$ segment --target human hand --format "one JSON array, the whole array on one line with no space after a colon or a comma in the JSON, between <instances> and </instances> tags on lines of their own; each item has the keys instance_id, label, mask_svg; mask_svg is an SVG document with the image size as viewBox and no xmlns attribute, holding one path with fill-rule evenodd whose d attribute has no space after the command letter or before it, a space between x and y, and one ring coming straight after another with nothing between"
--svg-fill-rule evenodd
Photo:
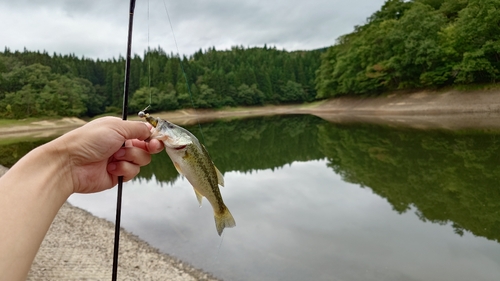
<instances>
[{"instance_id":1,"label":"human hand","mask_svg":"<svg viewBox=\"0 0 500 281\"><path fill-rule=\"evenodd\" d=\"M141 166L147 165L151 160L151 154L160 152L163 148L163 143L157 140L145 141L150 135L151 125L137 121L126 121L113 117L103 117L95 120L58 138L51 143L58 151L62 161L69 165L70 177L69 181L72 185L70 193L92 193L111 188L117 184L119 176L123 176L126 182L138 174Z\"/></svg>"}]
</instances>

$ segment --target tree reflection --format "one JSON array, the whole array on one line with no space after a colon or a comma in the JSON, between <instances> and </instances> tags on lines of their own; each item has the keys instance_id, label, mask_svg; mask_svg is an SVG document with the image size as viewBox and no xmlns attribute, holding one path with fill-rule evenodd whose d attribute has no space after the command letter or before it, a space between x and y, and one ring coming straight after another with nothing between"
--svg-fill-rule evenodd
<instances>
[{"instance_id":1,"label":"tree reflection","mask_svg":"<svg viewBox=\"0 0 500 281\"><path fill-rule=\"evenodd\" d=\"M421 220L442 224L450 223L459 236L466 231L500 242L500 167L497 162L500 151L500 133L487 131L454 131L405 129L371 125L335 125L312 116L275 116L241 120L223 121L202 125L203 137L198 126L187 127L205 144L214 162L222 173L233 171L248 173L256 170L277 169L295 161L307 161L327 158L329 166L346 181L368 187L389 202L398 213L407 212L412 207L416 208L416 214ZM179 176L168 156L163 152L153 156L151 164L142 168L138 180L150 180L154 177L159 184L172 184ZM51 139L0 144L0 164L9 167L31 149Z\"/></svg>"},{"instance_id":2,"label":"tree reflection","mask_svg":"<svg viewBox=\"0 0 500 281\"><path fill-rule=\"evenodd\" d=\"M291 116L283 117L275 116L241 120L223 121L202 125L202 135L198 126L187 127L207 148L213 161L222 173L229 171L251 172L255 170L275 169L296 161L306 161L323 158L316 141L317 126L324 122L320 119L312 116ZM150 180L154 174L157 180L163 183L171 183L176 180L179 175L172 164L166 153L162 152L153 156L152 162L149 166L142 168L139 177Z\"/></svg>"},{"instance_id":3,"label":"tree reflection","mask_svg":"<svg viewBox=\"0 0 500 281\"><path fill-rule=\"evenodd\" d=\"M3 144L0 144L0 165L9 168L13 165L22 157L26 154L33 149L46 143L50 141L55 138L39 138L35 139L24 139L19 141L13 140L9 140Z\"/></svg>"},{"instance_id":4,"label":"tree reflection","mask_svg":"<svg viewBox=\"0 0 500 281\"><path fill-rule=\"evenodd\" d=\"M425 131L363 125L347 126L325 124L320 127L318 137L322 153L327 156L330 167L347 181L369 187L377 194L387 199L396 211L400 213L406 212L412 206L416 207L418 217L423 221L443 224L451 222L456 234L463 235L465 229L476 235L499 241L500 235L500 190L498 182L500 178L500 168L498 164L498 156L500 152L500 134L494 132L464 131L455 132L443 131Z\"/></svg>"}]
</instances>

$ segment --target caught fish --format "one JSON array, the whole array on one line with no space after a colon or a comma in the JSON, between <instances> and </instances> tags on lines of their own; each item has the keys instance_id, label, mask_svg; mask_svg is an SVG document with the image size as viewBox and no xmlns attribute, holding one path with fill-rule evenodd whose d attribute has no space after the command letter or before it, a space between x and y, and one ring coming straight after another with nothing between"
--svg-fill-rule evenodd
<instances>
[{"instance_id":1,"label":"caught fish","mask_svg":"<svg viewBox=\"0 0 500 281\"><path fill-rule=\"evenodd\" d=\"M223 202L218 185L224 186L224 182L222 174L216 167L210 158L208 153L205 148L192 133L185 129L161 118L155 118L141 110L139 117L144 118L153 126L151 139L154 138L163 141L167 153L171 159L175 167L180 174L186 177L193 187L198 201L201 206L203 196L207 199L213 207L216 229L220 237L225 227L233 227L236 225L233 217L228 209Z\"/></svg>"}]
</instances>

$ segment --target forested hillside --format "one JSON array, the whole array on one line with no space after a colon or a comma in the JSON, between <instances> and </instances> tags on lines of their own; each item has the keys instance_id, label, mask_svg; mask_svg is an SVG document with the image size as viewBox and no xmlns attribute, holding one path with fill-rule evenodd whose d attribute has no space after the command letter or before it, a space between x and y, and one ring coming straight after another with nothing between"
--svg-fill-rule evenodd
<instances>
[{"instance_id":1,"label":"forested hillside","mask_svg":"<svg viewBox=\"0 0 500 281\"><path fill-rule=\"evenodd\" d=\"M130 100L129 111L133 114L151 103L151 111L170 110L189 107L204 108L290 103L299 103L342 95L373 95L396 90L410 90L470 84L496 83L500 76L500 0L387 0L380 10L369 17L364 25L356 26L353 32L340 37L335 44L327 49L290 52L267 47L257 48L234 47L229 50L203 49L188 57L181 57L164 51L159 47L134 56L131 62ZM0 55L0 118L20 118L32 116L93 116L106 112L121 112L125 59L121 57L105 60L94 60L73 55L50 54L37 51L12 51L7 48Z\"/></svg>"},{"instance_id":2,"label":"forested hillside","mask_svg":"<svg viewBox=\"0 0 500 281\"><path fill-rule=\"evenodd\" d=\"M434 88L460 84L495 83L500 76L500 0L416 0L412 1L388 0L381 9L369 17L365 25L356 27L354 32L340 37L336 45L328 49L323 56L316 83L319 98L324 98L348 94L373 94L400 89Z\"/></svg>"},{"instance_id":3,"label":"forested hillside","mask_svg":"<svg viewBox=\"0 0 500 281\"><path fill-rule=\"evenodd\" d=\"M320 64L320 54L322 50L302 52L289 52L265 46L261 48L234 47L230 50L218 51L213 48L204 51L200 50L190 57L180 58L173 54L168 54L160 48L148 50L142 56L136 55L131 59L130 102L129 109L131 113L139 111L151 103L151 111L170 110L189 107L202 108L219 108L225 106L242 106L287 103L297 103L314 100L316 93L314 88L315 72ZM106 112L120 112L122 103L125 59L95 60L68 55L51 54L35 51L10 51L7 47L0 57L0 117L9 118L20 118L34 116L92 116Z\"/></svg>"}]
</instances>

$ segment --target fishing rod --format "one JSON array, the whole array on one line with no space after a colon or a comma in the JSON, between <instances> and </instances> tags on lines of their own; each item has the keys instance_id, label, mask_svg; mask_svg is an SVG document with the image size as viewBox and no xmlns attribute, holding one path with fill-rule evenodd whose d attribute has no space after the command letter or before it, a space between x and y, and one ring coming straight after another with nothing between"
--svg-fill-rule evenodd
<instances>
[{"instance_id":1,"label":"fishing rod","mask_svg":"<svg viewBox=\"0 0 500 281\"><path fill-rule=\"evenodd\" d=\"M122 117L123 120L127 120L128 108L130 72L131 50L132 41L133 21L136 0L130 0L128 33L127 48L125 71L124 88L123 98ZM116 281L117 279L119 248L120 227L121 221L121 211L123 187L123 176L118 177L117 202L116 207L115 230L112 273L112 281ZM183 74L186 81L188 91L190 95L192 104L194 109L194 102L189 83L183 66L173 28L165 1L163 0L164 6L172 32ZM203 142L204 142L203 132L199 121L198 124L201 134ZM148 27L148 52L149 50L149 25ZM149 0L148 2L148 25L149 23ZM151 91L150 93L150 106L151 104Z\"/></svg>"},{"instance_id":2,"label":"fishing rod","mask_svg":"<svg viewBox=\"0 0 500 281\"><path fill-rule=\"evenodd\" d=\"M128 33L127 48L125 71L124 88L123 98L122 117L123 120L127 120L128 106L129 89L130 71L131 49L132 41L133 19L135 7L135 0L130 0ZM114 243L113 261L112 274L112 281L116 281L117 279L118 258L119 252L119 241L120 233L121 213L122 195L123 187L123 176L120 176L118 179L117 202L116 207L115 232Z\"/></svg>"}]
</instances>

